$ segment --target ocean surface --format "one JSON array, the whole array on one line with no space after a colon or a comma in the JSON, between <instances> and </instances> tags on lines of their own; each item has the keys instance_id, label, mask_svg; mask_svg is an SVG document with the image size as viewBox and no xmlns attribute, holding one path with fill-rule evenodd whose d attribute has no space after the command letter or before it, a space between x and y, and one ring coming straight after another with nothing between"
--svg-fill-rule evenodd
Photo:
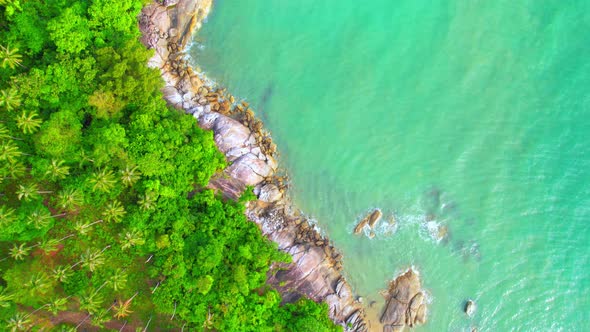
<instances>
[{"instance_id":1,"label":"ocean surface","mask_svg":"<svg viewBox=\"0 0 590 332\"><path fill-rule=\"evenodd\" d=\"M307 0L215 0L214 11L192 44L191 55L208 76L252 104L257 115L264 120L280 150L281 162L291 176L295 204L317 220L318 225L344 254L344 266L356 293L366 301L382 301L379 292L398 273L413 265L420 273L431 302L427 324L415 331L466 331L475 326L481 331L590 331L590 1L536 0L456 1L405 0L327 1ZM357 221L373 208L381 208L385 215L373 239L351 233ZM479 306L471 320L462 311L463 302L471 297ZM448 238L437 242L435 235L442 228L448 230Z\"/></svg>"}]
</instances>

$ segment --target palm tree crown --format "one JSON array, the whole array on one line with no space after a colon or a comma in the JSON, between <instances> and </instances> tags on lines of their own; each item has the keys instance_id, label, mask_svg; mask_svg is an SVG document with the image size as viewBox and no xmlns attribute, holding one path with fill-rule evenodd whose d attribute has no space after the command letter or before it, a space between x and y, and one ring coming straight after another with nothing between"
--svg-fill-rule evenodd
<instances>
[{"instance_id":1,"label":"palm tree crown","mask_svg":"<svg viewBox=\"0 0 590 332\"><path fill-rule=\"evenodd\" d=\"M10 250L10 256L16 260L24 260L24 258L28 255L31 248L26 246L26 243L23 243L18 246L15 243L13 246Z\"/></svg>"},{"instance_id":2,"label":"palm tree crown","mask_svg":"<svg viewBox=\"0 0 590 332\"><path fill-rule=\"evenodd\" d=\"M22 56L17 52L20 51L16 47L11 50L9 46L0 46L0 60L2 64L2 68L8 67L12 69L16 68L16 66L22 66L22 59L21 61Z\"/></svg>"},{"instance_id":3,"label":"palm tree crown","mask_svg":"<svg viewBox=\"0 0 590 332\"><path fill-rule=\"evenodd\" d=\"M50 176L52 180L60 179L64 179L68 174L69 176L69 167L62 164L65 162L62 160L58 160L60 161L53 159L45 174L46 175Z\"/></svg>"},{"instance_id":4,"label":"palm tree crown","mask_svg":"<svg viewBox=\"0 0 590 332\"><path fill-rule=\"evenodd\" d=\"M115 186L116 180L112 171L110 170L103 169L97 172L96 172L91 176L90 181L93 185L93 190L97 191L96 190L104 192L108 192Z\"/></svg>"},{"instance_id":5,"label":"palm tree crown","mask_svg":"<svg viewBox=\"0 0 590 332\"><path fill-rule=\"evenodd\" d=\"M11 88L7 90L0 90L0 106L5 108L7 111L11 111L17 108L21 105L21 100L19 95L16 89L12 88Z\"/></svg>"},{"instance_id":6,"label":"palm tree crown","mask_svg":"<svg viewBox=\"0 0 590 332\"><path fill-rule=\"evenodd\" d=\"M122 217L126 214L126 212L124 208L119 201L115 200L107 204L107 205L105 209L102 214L103 215L105 220L107 221L111 221L120 222Z\"/></svg>"},{"instance_id":7,"label":"palm tree crown","mask_svg":"<svg viewBox=\"0 0 590 332\"><path fill-rule=\"evenodd\" d=\"M18 199L20 200L29 201L35 199L39 197L38 188L36 183L28 183L30 184L22 185L18 185L18 187L16 191Z\"/></svg>"},{"instance_id":8,"label":"palm tree crown","mask_svg":"<svg viewBox=\"0 0 590 332\"><path fill-rule=\"evenodd\" d=\"M20 116L16 116L16 120L18 128L22 130L24 134L29 134L33 133L38 130L42 123L42 120L38 118L38 114L36 112L32 111L27 114L27 111L23 111Z\"/></svg>"},{"instance_id":9,"label":"palm tree crown","mask_svg":"<svg viewBox=\"0 0 590 332\"><path fill-rule=\"evenodd\" d=\"M131 186L140 179L140 174L141 174L137 168L137 167L130 168L128 165L125 169L120 170L121 176L121 181L127 186Z\"/></svg>"}]
</instances>

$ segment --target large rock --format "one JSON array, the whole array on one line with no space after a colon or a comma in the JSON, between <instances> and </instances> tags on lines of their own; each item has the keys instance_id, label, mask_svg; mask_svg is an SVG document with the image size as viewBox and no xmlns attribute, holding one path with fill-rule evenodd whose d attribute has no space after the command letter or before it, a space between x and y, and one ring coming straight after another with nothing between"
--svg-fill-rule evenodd
<instances>
[{"instance_id":1,"label":"large rock","mask_svg":"<svg viewBox=\"0 0 590 332\"><path fill-rule=\"evenodd\" d=\"M476 303L472 300L467 300L465 304L464 311L469 317L472 317L477 309L477 307Z\"/></svg>"},{"instance_id":2,"label":"large rock","mask_svg":"<svg viewBox=\"0 0 590 332\"><path fill-rule=\"evenodd\" d=\"M382 213L380 209L375 209L370 213L363 218L356 226L354 230L354 234L356 235L360 234L365 226L367 225L372 229L373 229L382 216Z\"/></svg>"},{"instance_id":3,"label":"large rock","mask_svg":"<svg viewBox=\"0 0 590 332\"><path fill-rule=\"evenodd\" d=\"M399 327L407 326L412 327L417 324L424 324L426 320L426 306L424 292L422 291L418 274L410 269L392 281L386 295L386 305L380 319L380 323L384 326Z\"/></svg>"},{"instance_id":4,"label":"large rock","mask_svg":"<svg viewBox=\"0 0 590 332\"><path fill-rule=\"evenodd\" d=\"M237 159L226 170L228 175L241 181L247 185L256 185L260 183L273 172L270 166L264 161L259 159L252 154L248 153Z\"/></svg>"}]
</instances>

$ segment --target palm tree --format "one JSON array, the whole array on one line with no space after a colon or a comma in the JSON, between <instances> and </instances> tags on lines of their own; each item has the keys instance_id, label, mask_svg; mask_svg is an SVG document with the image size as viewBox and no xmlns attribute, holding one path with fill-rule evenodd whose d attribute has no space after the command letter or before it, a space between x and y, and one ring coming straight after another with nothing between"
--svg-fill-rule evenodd
<instances>
[{"instance_id":1,"label":"palm tree","mask_svg":"<svg viewBox=\"0 0 590 332\"><path fill-rule=\"evenodd\" d=\"M94 184L92 189L95 191L97 190L103 192L108 192L115 186L116 180L112 171L107 169L103 169L99 171L94 173L93 174L90 179L90 182Z\"/></svg>"},{"instance_id":2,"label":"palm tree","mask_svg":"<svg viewBox=\"0 0 590 332\"><path fill-rule=\"evenodd\" d=\"M64 282L71 276L73 272L72 272L70 267L68 266L58 266L51 272L53 272L53 276L57 281Z\"/></svg>"},{"instance_id":3,"label":"palm tree","mask_svg":"<svg viewBox=\"0 0 590 332\"><path fill-rule=\"evenodd\" d=\"M49 177L53 180L60 179L64 179L68 174L69 176L69 167L62 164L65 162L62 160L57 160L53 159L45 174L46 175L51 176Z\"/></svg>"},{"instance_id":4,"label":"palm tree","mask_svg":"<svg viewBox=\"0 0 590 332\"><path fill-rule=\"evenodd\" d=\"M130 306L132 301L138 294L138 292L136 292L131 298L123 302L124 301L118 301L117 305L114 306L114 310L115 312L114 316L118 319L123 318L128 316L133 312L130 310Z\"/></svg>"},{"instance_id":5,"label":"palm tree","mask_svg":"<svg viewBox=\"0 0 590 332\"><path fill-rule=\"evenodd\" d=\"M56 317L59 311L63 311L67 309L67 304L68 298L61 298L57 297L59 298L53 298L48 305L49 309L48 310Z\"/></svg>"},{"instance_id":6,"label":"palm tree","mask_svg":"<svg viewBox=\"0 0 590 332\"><path fill-rule=\"evenodd\" d=\"M130 168L128 165L124 170L120 170L121 176L121 180L125 185L130 187L139 180L141 174L137 168L138 167L134 167Z\"/></svg>"},{"instance_id":7,"label":"palm tree","mask_svg":"<svg viewBox=\"0 0 590 332\"><path fill-rule=\"evenodd\" d=\"M9 173L12 178L18 178L23 177L27 169L25 165L19 161L16 161L12 163L8 163L7 168L8 173Z\"/></svg>"},{"instance_id":8,"label":"palm tree","mask_svg":"<svg viewBox=\"0 0 590 332\"><path fill-rule=\"evenodd\" d=\"M22 139L11 136L10 137L10 132L6 127L6 126L1 123L0 124L0 139L9 139L18 140L22 140Z\"/></svg>"},{"instance_id":9,"label":"palm tree","mask_svg":"<svg viewBox=\"0 0 590 332\"><path fill-rule=\"evenodd\" d=\"M146 193L138 202L138 203L143 210L151 210L155 208L156 204L156 199L155 195L150 193Z\"/></svg>"},{"instance_id":10,"label":"palm tree","mask_svg":"<svg viewBox=\"0 0 590 332\"><path fill-rule=\"evenodd\" d=\"M6 290L6 289L1 286L0 287L0 308L5 308L9 307L11 302L13 298L13 294L8 294Z\"/></svg>"},{"instance_id":11,"label":"palm tree","mask_svg":"<svg viewBox=\"0 0 590 332\"><path fill-rule=\"evenodd\" d=\"M38 209L34 211L27 217L27 223L29 224L33 224L36 229L41 229L49 225L52 216L51 215L47 210L42 210Z\"/></svg>"},{"instance_id":12,"label":"palm tree","mask_svg":"<svg viewBox=\"0 0 590 332\"><path fill-rule=\"evenodd\" d=\"M81 255L81 258L80 263L81 261L83 267L88 267L91 272L93 272L100 266L104 264L105 260L105 258L103 254L105 250L109 248L110 246L110 245L106 247L101 251L91 252L90 249L87 249L86 252ZM76 265L78 264L77 262Z\"/></svg>"},{"instance_id":13,"label":"palm tree","mask_svg":"<svg viewBox=\"0 0 590 332\"><path fill-rule=\"evenodd\" d=\"M124 208L118 200L115 200L115 201L108 203L105 209L102 214L103 215L105 220L109 222L111 221L120 222L122 217L126 214L126 212Z\"/></svg>"},{"instance_id":14,"label":"palm tree","mask_svg":"<svg viewBox=\"0 0 590 332\"><path fill-rule=\"evenodd\" d=\"M57 250L59 242L58 240L54 239L46 239L39 243L38 244L39 248L43 250L45 253L49 253Z\"/></svg>"},{"instance_id":15,"label":"palm tree","mask_svg":"<svg viewBox=\"0 0 590 332\"><path fill-rule=\"evenodd\" d=\"M3 141L0 145L0 161L6 161L10 163L14 163L16 160L16 158L22 154L17 146L11 141Z\"/></svg>"},{"instance_id":16,"label":"palm tree","mask_svg":"<svg viewBox=\"0 0 590 332\"><path fill-rule=\"evenodd\" d=\"M43 272L39 272L32 275L28 282L23 285L28 288L32 297L38 294L45 294L49 289L51 285L50 284L47 275Z\"/></svg>"},{"instance_id":17,"label":"palm tree","mask_svg":"<svg viewBox=\"0 0 590 332\"><path fill-rule=\"evenodd\" d=\"M18 312L8 320L7 328L8 327L12 332L21 331L26 331L29 329L30 325L30 321L28 316L23 313Z\"/></svg>"},{"instance_id":18,"label":"palm tree","mask_svg":"<svg viewBox=\"0 0 590 332\"><path fill-rule=\"evenodd\" d=\"M11 88L7 90L0 90L0 106L5 108L7 111L11 111L17 108L21 105L21 100L17 90L13 88Z\"/></svg>"},{"instance_id":19,"label":"palm tree","mask_svg":"<svg viewBox=\"0 0 590 332\"><path fill-rule=\"evenodd\" d=\"M0 46L0 60L2 63L2 68L10 67L12 69L16 68L16 66L22 66L22 59L21 61L22 56L17 52L20 51L16 47L12 49L8 46Z\"/></svg>"},{"instance_id":20,"label":"palm tree","mask_svg":"<svg viewBox=\"0 0 590 332\"><path fill-rule=\"evenodd\" d=\"M133 231L127 232L121 242L122 242L122 246L121 246L124 250L133 247L131 246L141 245L145 243L145 241L142 236L141 232L135 229Z\"/></svg>"},{"instance_id":21,"label":"palm tree","mask_svg":"<svg viewBox=\"0 0 590 332\"><path fill-rule=\"evenodd\" d=\"M0 207L0 227L2 227L7 226L11 224L16 220L16 216L14 214L15 210L4 205L3 205L1 206Z\"/></svg>"},{"instance_id":22,"label":"palm tree","mask_svg":"<svg viewBox=\"0 0 590 332\"><path fill-rule=\"evenodd\" d=\"M83 205L83 199L81 194L79 190L70 188L71 189L65 189L60 192L57 197L58 204L60 208L71 211L78 206Z\"/></svg>"},{"instance_id":23,"label":"palm tree","mask_svg":"<svg viewBox=\"0 0 590 332\"><path fill-rule=\"evenodd\" d=\"M16 120L18 128L22 130L24 134L30 134L36 132L42 124L42 120L38 118L38 114L34 111L32 111L27 114L27 111L23 111L20 116L16 116Z\"/></svg>"},{"instance_id":24,"label":"palm tree","mask_svg":"<svg viewBox=\"0 0 590 332\"><path fill-rule=\"evenodd\" d=\"M25 257L28 256L29 252L31 248L26 246L26 243L23 243L18 246L15 243L13 246L10 250L9 253L12 258L16 260L24 260Z\"/></svg>"},{"instance_id":25,"label":"palm tree","mask_svg":"<svg viewBox=\"0 0 590 332\"><path fill-rule=\"evenodd\" d=\"M118 291L123 289L126 285L127 281L127 274L119 268L117 269L116 269L114 274L110 277L109 284L114 291Z\"/></svg>"},{"instance_id":26,"label":"palm tree","mask_svg":"<svg viewBox=\"0 0 590 332\"><path fill-rule=\"evenodd\" d=\"M26 185L19 184L17 189L16 191L18 199L21 200L28 201L36 199L40 197L37 184L35 183L30 183Z\"/></svg>"},{"instance_id":27,"label":"palm tree","mask_svg":"<svg viewBox=\"0 0 590 332\"><path fill-rule=\"evenodd\" d=\"M8 111L11 111L17 108L21 105L21 101L20 96L17 90L13 88L9 88L9 89L0 90L0 106L4 108Z\"/></svg>"},{"instance_id":28,"label":"palm tree","mask_svg":"<svg viewBox=\"0 0 590 332\"><path fill-rule=\"evenodd\" d=\"M85 292L80 298L80 309L85 310L89 313L91 314L96 312L99 310L103 300L101 296L92 290L90 289Z\"/></svg>"}]
</instances>

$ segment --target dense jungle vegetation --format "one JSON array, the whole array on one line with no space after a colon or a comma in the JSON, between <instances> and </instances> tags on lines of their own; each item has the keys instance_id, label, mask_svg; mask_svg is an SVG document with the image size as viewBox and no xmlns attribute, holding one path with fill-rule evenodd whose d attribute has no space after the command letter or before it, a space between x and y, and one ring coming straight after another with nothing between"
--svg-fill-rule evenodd
<instances>
[{"instance_id":1,"label":"dense jungle vegetation","mask_svg":"<svg viewBox=\"0 0 590 332\"><path fill-rule=\"evenodd\" d=\"M211 133L198 128L193 118L168 107L162 98L159 72L145 66L151 53L140 43L136 17L146 0L0 0L0 330L73 330L95 326L99 329L154 330L269 331L339 331L327 317L327 307L308 300L282 305L280 294L264 285L271 262L289 260L243 215L243 202L225 201L204 188L212 174L225 166L225 158L216 150Z\"/></svg>"}]
</instances>

